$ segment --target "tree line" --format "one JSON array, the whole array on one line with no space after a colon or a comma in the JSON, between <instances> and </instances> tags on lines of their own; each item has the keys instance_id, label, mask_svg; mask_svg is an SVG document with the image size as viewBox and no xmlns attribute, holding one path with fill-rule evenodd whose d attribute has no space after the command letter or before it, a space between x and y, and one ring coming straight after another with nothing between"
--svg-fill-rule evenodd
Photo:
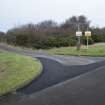
<instances>
[{"instance_id":1,"label":"tree line","mask_svg":"<svg viewBox=\"0 0 105 105\"><path fill-rule=\"evenodd\" d=\"M5 42L9 44L12 44L16 46L20 46L32 48L38 48L36 49L45 48L62 47L71 46L75 46L77 42L77 39L75 35L78 28L78 23L80 27L79 27L82 32L84 33L87 29L91 31L92 31L92 36L89 40L90 45L91 44L97 42L105 42L105 28L91 27L90 26L90 21L86 18L88 17L82 16L72 16L64 22L60 24L51 20L44 21L37 24L28 24L16 27L13 28L8 30L6 33L0 32L0 41ZM85 44L86 44L86 40L85 36L82 36L82 43Z\"/></svg>"}]
</instances>

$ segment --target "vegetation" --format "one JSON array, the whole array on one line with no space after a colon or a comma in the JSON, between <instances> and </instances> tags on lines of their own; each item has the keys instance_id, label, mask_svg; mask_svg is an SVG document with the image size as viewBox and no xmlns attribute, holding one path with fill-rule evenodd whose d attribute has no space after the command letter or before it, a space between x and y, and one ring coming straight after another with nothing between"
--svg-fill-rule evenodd
<instances>
[{"instance_id":1,"label":"vegetation","mask_svg":"<svg viewBox=\"0 0 105 105\"><path fill-rule=\"evenodd\" d=\"M4 36L4 33L0 32L0 41L7 42L5 43L11 44L17 46L21 46L30 48L43 49L47 49L57 47L62 47L75 46L76 44L76 40L77 40L75 35L78 28L78 23L80 27L80 30L84 33L87 29L87 28L92 31L92 36L89 40L89 44L92 44L96 42L105 42L105 28L90 27L90 21L84 16L75 16L71 17L64 22L60 24L58 24L55 22L51 20L43 21L37 24L29 24L17 27L15 27L7 31ZM86 37L83 36L82 39L82 44L86 44Z\"/></svg>"},{"instance_id":2,"label":"vegetation","mask_svg":"<svg viewBox=\"0 0 105 105\"><path fill-rule=\"evenodd\" d=\"M11 91L15 90L15 89L20 87L24 85L30 81L34 78L38 76L41 73L42 67L41 63L36 59L32 59L31 57L24 56L12 53L2 52L0 52L0 95L4 94Z\"/></svg>"},{"instance_id":3,"label":"vegetation","mask_svg":"<svg viewBox=\"0 0 105 105\"><path fill-rule=\"evenodd\" d=\"M65 55L81 56L105 56L105 49L104 51L105 47L105 44L93 44L95 45L90 45L88 49L87 50L86 46L81 46L81 50L79 51L76 50L76 47L67 47L55 48L47 50L44 50L44 52L51 54Z\"/></svg>"}]
</instances>

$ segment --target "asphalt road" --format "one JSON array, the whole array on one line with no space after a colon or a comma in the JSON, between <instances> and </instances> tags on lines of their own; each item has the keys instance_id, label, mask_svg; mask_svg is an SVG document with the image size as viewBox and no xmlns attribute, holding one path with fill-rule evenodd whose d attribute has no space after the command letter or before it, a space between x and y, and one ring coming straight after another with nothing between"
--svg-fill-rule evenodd
<instances>
[{"instance_id":1,"label":"asphalt road","mask_svg":"<svg viewBox=\"0 0 105 105\"><path fill-rule=\"evenodd\" d=\"M95 70L84 74L64 82L53 86L49 88L45 89L44 90L34 94L29 97L25 98L25 100L23 100L16 105L105 105L105 66L103 67L101 67Z\"/></svg>"},{"instance_id":2,"label":"asphalt road","mask_svg":"<svg viewBox=\"0 0 105 105\"><path fill-rule=\"evenodd\" d=\"M32 83L31 83L22 89L18 90L18 92L16 93L9 94L5 96L0 99L0 105L105 105L105 82L105 61L100 62L92 64L90 64L86 66L65 66L59 63L52 60L43 58L39 58L43 64L44 68L44 71L42 75L38 78L32 81Z\"/></svg>"},{"instance_id":3,"label":"asphalt road","mask_svg":"<svg viewBox=\"0 0 105 105\"><path fill-rule=\"evenodd\" d=\"M19 53L23 54L24 53L33 57L38 57L38 59L42 62L43 66L43 72L38 78L33 80L31 83L24 87L20 89L19 89L14 93L6 95L2 97L0 97L0 105L105 105L105 82L104 84L105 78L105 59L104 61L98 60L101 62L95 62L91 64L81 65L65 65L57 61L58 57L52 59L52 58L46 55L43 55L43 58L41 54L34 54L34 52L30 53L28 51L26 52L18 51L17 49L13 49L1 47L1 49L5 50ZM62 60L61 57L60 60Z\"/></svg>"},{"instance_id":4,"label":"asphalt road","mask_svg":"<svg viewBox=\"0 0 105 105\"><path fill-rule=\"evenodd\" d=\"M47 88L56 84L67 80L75 77L80 75L91 71L95 69L105 65L105 61L103 61L99 63L90 64L86 66L85 65L83 66L79 65L81 66L77 65L79 66L66 66L59 63L53 60L49 59L41 58L37 58L42 62L43 66L43 73L36 79L35 79L29 84L21 89L18 90L17 92L18 92L29 95L42 90L43 89Z\"/></svg>"}]
</instances>

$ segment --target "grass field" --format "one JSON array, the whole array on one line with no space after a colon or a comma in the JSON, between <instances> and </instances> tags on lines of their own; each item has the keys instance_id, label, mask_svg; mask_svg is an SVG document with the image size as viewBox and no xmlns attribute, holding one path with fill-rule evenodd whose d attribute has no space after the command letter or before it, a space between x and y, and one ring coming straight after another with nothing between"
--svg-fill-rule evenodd
<instances>
[{"instance_id":1,"label":"grass field","mask_svg":"<svg viewBox=\"0 0 105 105\"><path fill-rule=\"evenodd\" d=\"M36 77L40 74L42 70L42 66L40 62L41 61L39 61L36 59L34 59L30 57L19 55L17 54L4 52L0 52L0 95L1 95L5 93L9 92L16 89L17 88L22 86L29 82L31 82L29 81Z\"/></svg>"},{"instance_id":2,"label":"grass field","mask_svg":"<svg viewBox=\"0 0 105 105\"><path fill-rule=\"evenodd\" d=\"M79 51L77 51L76 47L67 47L55 48L47 50L44 50L44 52L51 54L64 55L69 55L82 56L105 56L105 44L93 44L95 45L90 45L88 49L86 49L86 46L81 46L81 50Z\"/></svg>"}]
</instances>

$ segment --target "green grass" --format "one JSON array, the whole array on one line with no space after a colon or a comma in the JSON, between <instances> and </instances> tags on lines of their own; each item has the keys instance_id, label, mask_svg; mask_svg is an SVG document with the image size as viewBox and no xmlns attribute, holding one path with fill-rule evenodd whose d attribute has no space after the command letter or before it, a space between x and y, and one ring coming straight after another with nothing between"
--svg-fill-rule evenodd
<instances>
[{"instance_id":1,"label":"green grass","mask_svg":"<svg viewBox=\"0 0 105 105\"><path fill-rule=\"evenodd\" d=\"M101 44L97 45L99 44L93 44L95 45L90 45L88 50L87 51L86 46L82 46L80 51L77 51L76 47L67 47L55 48L47 50L44 50L44 52L51 54L65 55L69 55L82 56L105 56L105 44L99 45Z\"/></svg>"},{"instance_id":2,"label":"green grass","mask_svg":"<svg viewBox=\"0 0 105 105\"><path fill-rule=\"evenodd\" d=\"M32 79L36 77L40 74L42 70L42 66L39 60L31 58L31 57L20 55L14 53L0 52L0 95L1 95L8 92L15 90L15 89L20 87L26 84L32 80Z\"/></svg>"},{"instance_id":3,"label":"green grass","mask_svg":"<svg viewBox=\"0 0 105 105\"><path fill-rule=\"evenodd\" d=\"M12 47L10 48L15 48L20 51L22 52L26 51L30 51L35 53L36 52L42 52L50 54L65 55L80 56L103 56L101 57L105 56L105 43L97 43L93 45L90 45L88 50L87 51L86 46L82 46L80 51L78 51L77 52L76 47L68 47L54 48L46 50L40 49L41 50L33 49L35 50L31 49L26 49L25 47L25 50L19 47L15 47L8 45L4 44L2 45L8 47L6 48Z\"/></svg>"}]
</instances>

